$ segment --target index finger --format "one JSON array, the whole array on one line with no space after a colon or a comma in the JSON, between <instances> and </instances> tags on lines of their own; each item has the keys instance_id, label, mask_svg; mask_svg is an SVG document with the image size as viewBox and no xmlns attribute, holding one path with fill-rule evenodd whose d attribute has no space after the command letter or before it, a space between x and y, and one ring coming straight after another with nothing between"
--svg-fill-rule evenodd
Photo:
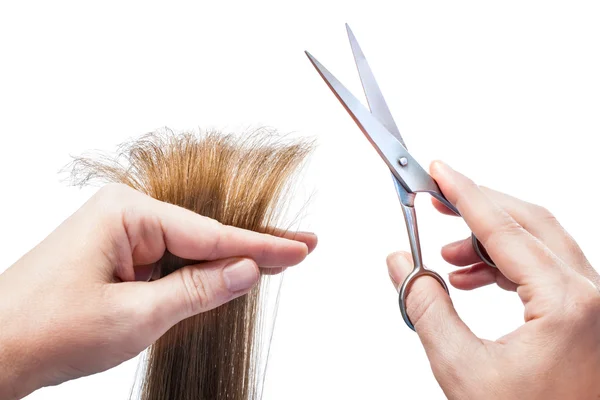
<instances>
[{"instance_id":1,"label":"index finger","mask_svg":"<svg viewBox=\"0 0 600 400\"><path fill-rule=\"evenodd\" d=\"M316 244L316 235L304 233L298 235L286 234L285 236L292 237L296 240L256 232L222 224L215 220L174 205L162 202L147 196L147 200L124 215L123 221L128 232L137 229L142 233L135 236L140 237L132 247L134 260L146 264L156 262L166 250L181 258L200 261L236 257L247 257L253 259L261 268L294 266L302 261Z\"/></svg>"},{"instance_id":2,"label":"index finger","mask_svg":"<svg viewBox=\"0 0 600 400\"><path fill-rule=\"evenodd\" d=\"M550 250L521 226L503 209L495 203L471 180L440 161L432 163L430 170L432 177L436 180L442 191L449 201L456 207L471 230L484 246L499 269L512 281L518 284L524 284L531 276L548 273L547 264L556 264L557 260Z\"/></svg>"}]
</instances>

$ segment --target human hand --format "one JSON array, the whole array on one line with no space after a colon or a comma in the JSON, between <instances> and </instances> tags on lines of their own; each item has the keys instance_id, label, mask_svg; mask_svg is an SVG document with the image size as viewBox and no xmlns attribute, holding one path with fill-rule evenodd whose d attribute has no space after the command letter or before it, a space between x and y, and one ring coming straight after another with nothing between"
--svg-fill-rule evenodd
<instances>
[{"instance_id":1,"label":"human hand","mask_svg":"<svg viewBox=\"0 0 600 400\"><path fill-rule=\"evenodd\" d=\"M498 267L494 268L480 262L472 247L470 238L445 246L441 252L445 260L457 266L472 266L450 273L450 282L455 288L468 290L494 283L506 290L516 291L525 306L525 325L495 341L482 340L476 337L458 316L449 297L438 282L426 276L415 282L407 298L408 313L424 346L434 374L447 397L453 399L587 399L600 397L600 296L598 289L600 278L574 240L546 209L480 186L442 163L436 162L431 166L431 173L450 202L455 205L472 231L481 242ZM390 254L387 261L389 273L396 288L413 268L409 253ZM439 202L434 201L435 208L446 214L454 214Z\"/></svg>"},{"instance_id":2,"label":"human hand","mask_svg":"<svg viewBox=\"0 0 600 400\"><path fill-rule=\"evenodd\" d=\"M102 189L44 240L0 276L0 398L20 398L42 386L52 385L105 370L137 355L180 320L216 307L248 292L259 280L259 267L276 273L303 260L316 245L316 236L309 234L295 234L293 240L258 233L227 226L179 207L158 201L123 185L109 185ZM152 282L140 282L140 274L147 274L148 267L160 259L166 250L184 259L209 260L202 264L184 267L165 277Z\"/></svg>"}]
</instances>

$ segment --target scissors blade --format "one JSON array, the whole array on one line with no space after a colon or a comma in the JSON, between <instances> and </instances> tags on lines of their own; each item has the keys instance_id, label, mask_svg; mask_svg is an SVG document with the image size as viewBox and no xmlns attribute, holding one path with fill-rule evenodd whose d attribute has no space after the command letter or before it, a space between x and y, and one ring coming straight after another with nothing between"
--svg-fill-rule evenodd
<instances>
[{"instance_id":1,"label":"scissors blade","mask_svg":"<svg viewBox=\"0 0 600 400\"><path fill-rule=\"evenodd\" d=\"M388 131L396 137L405 148L407 148L381 91L363 52L358 43L356 38L348 24L346 24L346 28L355 61L359 74L365 95L372 114L386 127Z\"/></svg>"},{"instance_id":2,"label":"scissors blade","mask_svg":"<svg viewBox=\"0 0 600 400\"><path fill-rule=\"evenodd\" d=\"M371 143L388 166L392 173L409 192L428 192L432 193L440 191L439 187L429 175L408 152L398 139L387 130L378 119L374 117L368 109L362 105L358 99L347 89L320 63L310 53L306 52L308 58L332 91Z\"/></svg>"}]
</instances>

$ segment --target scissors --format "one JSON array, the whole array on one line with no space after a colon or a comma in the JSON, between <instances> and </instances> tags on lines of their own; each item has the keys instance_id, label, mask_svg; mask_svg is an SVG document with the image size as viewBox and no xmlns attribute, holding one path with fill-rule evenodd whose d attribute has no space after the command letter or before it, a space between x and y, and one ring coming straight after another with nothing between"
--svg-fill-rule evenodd
<instances>
[{"instance_id":1,"label":"scissors","mask_svg":"<svg viewBox=\"0 0 600 400\"><path fill-rule=\"evenodd\" d=\"M428 276L436 279L449 295L448 288L443 278L436 272L428 269L423 265L417 221L414 205L416 193L427 192L459 216L457 208L448 201L433 178L418 163L409 153L367 61L350 27L346 23L346 28L356 64L369 107L369 110L319 62L308 51L306 54L315 68L390 169L397 194L399 198L406 224L413 262L413 269L401 285L399 292L399 305L401 314L408 327L415 331L414 326L407 313L406 300L410 287L419 277ZM472 233L472 245L478 257L488 265L495 267L493 262L477 238Z\"/></svg>"}]
</instances>

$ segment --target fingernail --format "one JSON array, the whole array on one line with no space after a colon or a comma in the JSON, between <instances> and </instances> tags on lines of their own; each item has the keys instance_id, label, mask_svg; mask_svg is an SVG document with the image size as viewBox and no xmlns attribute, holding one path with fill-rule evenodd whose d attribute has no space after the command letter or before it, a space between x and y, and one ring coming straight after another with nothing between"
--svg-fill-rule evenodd
<instances>
[{"instance_id":1,"label":"fingernail","mask_svg":"<svg viewBox=\"0 0 600 400\"><path fill-rule=\"evenodd\" d=\"M295 235L301 235L305 237L307 237L307 236L311 238L315 241L315 247L319 239L317 236L317 234L313 232L303 232L299 231L295 233L297 234Z\"/></svg>"},{"instance_id":2,"label":"fingernail","mask_svg":"<svg viewBox=\"0 0 600 400\"><path fill-rule=\"evenodd\" d=\"M442 250L446 250L461 246L463 244L464 240L460 240L444 245L442 248Z\"/></svg>"},{"instance_id":3,"label":"fingernail","mask_svg":"<svg viewBox=\"0 0 600 400\"><path fill-rule=\"evenodd\" d=\"M311 232L297 231L296 236L295 235L294 240L307 241L310 243L306 243L309 249L309 254L315 248L318 242L318 237L315 233ZM299 239L299 237L303 237L303 239Z\"/></svg>"},{"instance_id":4,"label":"fingernail","mask_svg":"<svg viewBox=\"0 0 600 400\"><path fill-rule=\"evenodd\" d=\"M468 268L463 268L456 270L452 271L447 275L452 276L468 274L470 272L471 268L470 267Z\"/></svg>"},{"instance_id":5,"label":"fingernail","mask_svg":"<svg viewBox=\"0 0 600 400\"><path fill-rule=\"evenodd\" d=\"M397 291L399 288L400 284L406 277L409 274L412 267L411 263L408 258L408 254L401 252L395 253L390 261L390 267L388 270L391 279Z\"/></svg>"},{"instance_id":6,"label":"fingernail","mask_svg":"<svg viewBox=\"0 0 600 400\"><path fill-rule=\"evenodd\" d=\"M402 270L402 273L406 275L412 270L411 256L409 253L403 252L398 254L397 258L397 262L399 266Z\"/></svg>"},{"instance_id":7,"label":"fingernail","mask_svg":"<svg viewBox=\"0 0 600 400\"><path fill-rule=\"evenodd\" d=\"M314 232L302 231L301 231L296 232L299 234L308 235L316 237L316 234Z\"/></svg>"},{"instance_id":8,"label":"fingernail","mask_svg":"<svg viewBox=\"0 0 600 400\"><path fill-rule=\"evenodd\" d=\"M430 172L433 179L443 186L449 185L453 185L457 173L448 165L440 161L436 161L431 165Z\"/></svg>"},{"instance_id":9,"label":"fingernail","mask_svg":"<svg viewBox=\"0 0 600 400\"><path fill-rule=\"evenodd\" d=\"M451 166L445 162L443 161L438 161L442 167L447 169L448 170L453 170Z\"/></svg>"},{"instance_id":10,"label":"fingernail","mask_svg":"<svg viewBox=\"0 0 600 400\"><path fill-rule=\"evenodd\" d=\"M223 271L223 277L226 287L232 292L236 292L249 289L258 281L259 277L258 269L253 261L246 259L242 259L229 264Z\"/></svg>"},{"instance_id":11,"label":"fingernail","mask_svg":"<svg viewBox=\"0 0 600 400\"><path fill-rule=\"evenodd\" d=\"M432 165L432 169L434 169L440 172L444 173L445 172L453 171L453 170L449 165L442 161L437 160L435 161L434 161Z\"/></svg>"}]
</instances>

